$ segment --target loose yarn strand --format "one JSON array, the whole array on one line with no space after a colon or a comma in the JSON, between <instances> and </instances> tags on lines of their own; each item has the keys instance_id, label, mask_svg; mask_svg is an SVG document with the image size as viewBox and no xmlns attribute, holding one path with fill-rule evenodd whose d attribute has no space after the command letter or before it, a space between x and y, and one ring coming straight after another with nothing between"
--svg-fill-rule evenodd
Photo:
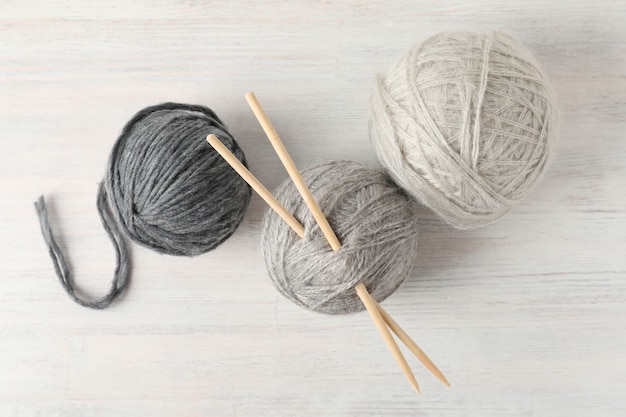
<instances>
[{"instance_id":1,"label":"loose yarn strand","mask_svg":"<svg viewBox=\"0 0 626 417\"><path fill-rule=\"evenodd\" d=\"M95 300L87 300L81 297L77 293L69 266L63 252L58 245L51 228L49 217L44 197L40 196L35 205L38 216L43 237L48 249L57 276L62 286L70 298L82 306L98 310L108 307L125 289L128 283L128 268L129 264L127 244L108 206L106 191L101 183L98 192L97 206L103 226L115 248L116 260L116 265L110 291L104 296Z\"/></svg>"}]
</instances>

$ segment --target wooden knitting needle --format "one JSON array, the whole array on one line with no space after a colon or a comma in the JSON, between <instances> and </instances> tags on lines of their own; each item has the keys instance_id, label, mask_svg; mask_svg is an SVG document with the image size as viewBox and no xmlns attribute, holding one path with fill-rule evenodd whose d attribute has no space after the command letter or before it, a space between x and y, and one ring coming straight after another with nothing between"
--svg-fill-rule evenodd
<instances>
[{"instance_id":1,"label":"wooden knitting needle","mask_svg":"<svg viewBox=\"0 0 626 417\"><path fill-rule=\"evenodd\" d=\"M411 351L425 367L443 383L449 387L451 386L445 376L425 353L390 315L374 300L386 324Z\"/></svg>"},{"instance_id":2,"label":"wooden knitting needle","mask_svg":"<svg viewBox=\"0 0 626 417\"><path fill-rule=\"evenodd\" d=\"M277 133L261 106L253 92L249 92L244 96L271 143L277 154L304 200L329 243L334 252L341 247L341 244L308 188L303 179L300 173Z\"/></svg>"},{"instance_id":3,"label":"wooden knitting needle","mask_svg":"<svg viewBox=\"0 0 626 417\"><path fill-rule=\"evenodd\" d=\"M263 199L298 235L302 239L304 236L304 227L284 206L280 204L261 182L250 172L214 134L207 135L207 141L231 166Z\"/></svg>"},{"instance_id":4,"label":"wooden knitting needle","mask_svg":"<svg viewBox=\"0 0 626 417\"><path fill-rule=\"evenodd\" d=\"M354 287L357 293L373 320L378 330L391 352L394 358L400 367L404 375L419 395L420 391L419 386L404 356L400 350L396 342L385 323L380 311L377 307L377 303L369 293L363 283L359 283Z\"/></svg>"},{"instance_id":5,"label":"wooden knitting needle","mask_svg":"<svg viewBox=\"0 0 626 417\"><path fill-rule=\"evenodd\" d=\"M315 219L334 252L342 246L327 220L303 179L300 173L253 92L248 92L245 97L279 157ZM388 328L375 300L370 295L363 283L358 283L355 287L357 294L365 306L403 373L415 390L419 393L419 386L404 357Z\"/></svg>"}]
</instances>

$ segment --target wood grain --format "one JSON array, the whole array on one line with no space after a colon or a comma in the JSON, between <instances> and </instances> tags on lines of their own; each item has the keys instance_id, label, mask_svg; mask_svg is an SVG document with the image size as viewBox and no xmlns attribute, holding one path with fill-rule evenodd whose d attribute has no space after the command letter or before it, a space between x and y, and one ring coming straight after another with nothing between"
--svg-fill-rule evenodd
<instances>
[{"instance_id":1,"label":"wood grain","mask_svg":"<svg viewBox=\"0 0 626 417\"><path fill-rule=\"evenodd\" d=\"M5 416L380 416L622 416L626 407L626 41L626 8L623 1L423 1L267 2L121 1L95 2L12 0L0 2L0 366L0 415ZM403 378L366 313L334 318L303 311L280 296L267 280L258 244L264 204L256 195L239 231L215 251L195 258L168 258L133 245L133 278L128 292L108 311L90 311L73 304L61 291L42 241L33 206L36 197L45 192L62 245L66 248L79 285L92 295L104 293L111 278L115 257L95 211L96 190L112 145L125 122L140 108L165 101L205 104L217 110L250 158L250 168L270 190L287 177L242 96L254 89L298 167L340 157L376 165L367 135L368 98L374 75L399 57L410 45L438 31L505 29L533 50L551 78L562 103L562 137L556 157L538 188L498 224L468 233L453 230L422 209L419 261L411 278L383 305L446 374L453 388L446 388L409 358L423 392L417 397Z\"/></svg>"}]
</instances>

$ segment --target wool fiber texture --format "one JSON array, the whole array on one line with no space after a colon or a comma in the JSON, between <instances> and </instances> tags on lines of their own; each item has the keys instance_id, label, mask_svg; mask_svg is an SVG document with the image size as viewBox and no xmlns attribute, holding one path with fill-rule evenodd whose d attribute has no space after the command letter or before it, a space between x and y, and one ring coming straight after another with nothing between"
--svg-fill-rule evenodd
<instances>
[{"instance_id":1,"label":"wool fiber texture","mask_svg":"<svg viewBox=\"0 0 626 417\"><path fill-rule=\"evenodd\" d=\"M43 196L36 203L43 235L48 247L57 274L64 288L73 300L84 306L99 309L107 307L124 289L128 283L129 263L126 238L160 253L172 255L191 256L199 255L215 248L232 234L241 222L249 203L251 189L205 140L207 135L213 133L245 164L243 152L217 115L207 107L173 103L166 103L141 110L127 123L111 152L103 181L98 190L97 206L103 225L115 247L117 259L112 286L108 295L96 300L86 300L77 294L69 266L53 236Z\"/></svg>"},{"instance_id":2,"label":"wool fiber texture","mask_svg":"<svg viewBox=\"0 0 626 417\"><path fill-rule=\"evenodd\" d=\"M503 32L483 33L440 33L415 46L389 71L377 77L371 100L370 138L378 158L398 184L456 228L465 229L481 226L495 221L530 192L541 176L552 153L557 136L557 113L551 87L531 53L513 38Z\"/></svg>"},{"instance_id":3,"label":"wool fiber texture","mask_svg":"<svg viewBox=\"0 0 626 417\"><path fill-rule=\"evenodd\" d=\"M333 251L292 181L288 180L279 187L275 197L305 226L305 236L302 240L272 209L264 217L261 244L269 275L279 292L298 305L313 311L330 314L343 314L361 311L364 307L354 288L361 281L376 301L382 301L394 292L410 273L417 253L417 232L414 200L396 185L386 173L366 167L355 162L335 161L310 168L302 172L303 178L343 246L338 250Z\"/></svg>"}]
</instances>

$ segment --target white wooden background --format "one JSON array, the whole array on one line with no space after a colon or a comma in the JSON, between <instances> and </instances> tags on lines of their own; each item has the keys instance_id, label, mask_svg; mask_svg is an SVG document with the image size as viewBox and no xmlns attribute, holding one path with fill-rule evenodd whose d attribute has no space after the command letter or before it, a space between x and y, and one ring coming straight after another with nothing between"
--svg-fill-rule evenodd
<instances>
[{"instance_id":1,"label":"white wooden background","mask_svg":"<svg viewBox=\"0 0 626 417\"><path fill-rule=\"evenodd\" d=\"M0 416L624 416L626 405L626 6L623 1L259 1L66 1L2 0L0 12ZM537 190L496 225L470 232L455 231L423 209L419 261L407 283L383 304L442 368L453 385L447 389L410 358L424 395L418 397L407 384L366 313L337 317L308 313L282 298L268 281L259 248L260 223L265 206L256 195L237 234L215 251L193 259L162 256L134 244L132 284L124 297L107 311L92 311L72 304L57 282L36 221L33 202L42 192L48 197L55 224L81 287L94 296L107 291L114 263L113 251L95 211L95 195L111 147L125 122L140 108L165 101L208 104L224 119L248 155L252 169L271 189L287 177L243 99L244 92L254 89L300 167L339 157L376 165L367 134L368 98L375 72L384 70L412 44L442 30L506 30L533 50L548 72L560 97L563 116L562 137L556 158Z\"/></svg>"}]
</instances>

